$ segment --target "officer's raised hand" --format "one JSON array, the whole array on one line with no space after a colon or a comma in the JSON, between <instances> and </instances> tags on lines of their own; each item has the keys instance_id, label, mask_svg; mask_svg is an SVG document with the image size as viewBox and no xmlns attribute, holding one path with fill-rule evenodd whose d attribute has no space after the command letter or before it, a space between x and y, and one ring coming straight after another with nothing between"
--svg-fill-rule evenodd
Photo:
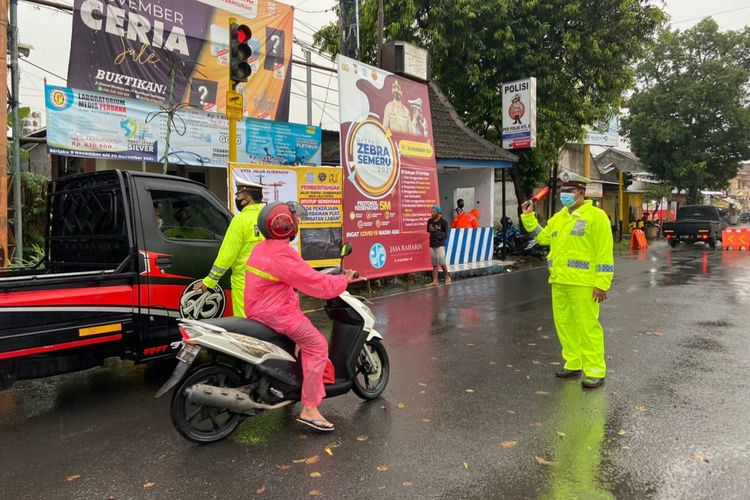
<instances>
[{"instance_id":1,"label":"officer's raised hand","mask_svg":"<svg viewBox=\"0 0 750 500\"><path fill-rule=\"evenodd\" d=\"M524 214L529 214L533 212L534 205L533 201L530 200L526 200L521 206L523 215Z\"/></svg>"}]
</instances>

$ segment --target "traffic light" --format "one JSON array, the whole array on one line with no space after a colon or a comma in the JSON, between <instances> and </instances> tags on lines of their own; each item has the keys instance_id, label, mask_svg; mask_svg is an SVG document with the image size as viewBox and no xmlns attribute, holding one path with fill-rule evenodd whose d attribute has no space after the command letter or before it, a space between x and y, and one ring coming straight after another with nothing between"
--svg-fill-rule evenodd
<instances>
[{"instance_id":1,"label":"traffic light","mask_svg":"<svg viewBox=\"0 0 750 500\"><path fill-rule=\"evenodd\" d=\"M626 189L632 184L633 180L633 174L629 172L624 172L623 175L623 189Z\"/></svg>"},{"instance_id":2,"label":"traffic light","mask_svg":"<svg viewBox=\"0 0 750 500\"><path fill-rule=\"evenodd\" d=\"M229 63L230 75L230 80L235 84L246 82L251 74L252 70L246 60L251 56L252 51L248 43L252 35L250 28L245 24L230 23L230 59Z\"/></svg>"}]
</instances>

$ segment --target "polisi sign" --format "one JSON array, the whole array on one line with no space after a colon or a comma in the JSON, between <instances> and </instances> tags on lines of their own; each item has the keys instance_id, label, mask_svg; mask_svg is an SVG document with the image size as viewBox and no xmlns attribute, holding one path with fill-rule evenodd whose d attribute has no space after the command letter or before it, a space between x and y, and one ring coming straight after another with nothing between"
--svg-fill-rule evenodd
<instances>
[{"instance_id":1,"label":"polisi sign","mask_svg":"<svg viewBox=\"0 0 750 500\"><path fill-rule=\"evenodd\" d=\"M533 148L536 146L536 79L532 78L504 83L502 87L502 109L503 123L502 132L503 148L514 150Z\"/></svg>"}]
</instances>

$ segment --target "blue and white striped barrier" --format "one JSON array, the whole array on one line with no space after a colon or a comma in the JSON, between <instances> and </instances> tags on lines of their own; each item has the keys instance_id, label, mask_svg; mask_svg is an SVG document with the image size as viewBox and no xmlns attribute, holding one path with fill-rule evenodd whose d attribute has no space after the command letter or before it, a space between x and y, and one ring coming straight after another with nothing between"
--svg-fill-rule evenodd
<instances>
[{"instance_id":1,"label":"blue and white striped barrier","mask_svg":"<svg viewBox=\"0 0 750 500\"><path fill-rule=\"evenodd\" d=\"M493 254L494 228L490 227L483 227L481 228L457 229L450 229L446 244L446 256L448 264L451 265L492 260Z\"/></svg>"}]
</instances>

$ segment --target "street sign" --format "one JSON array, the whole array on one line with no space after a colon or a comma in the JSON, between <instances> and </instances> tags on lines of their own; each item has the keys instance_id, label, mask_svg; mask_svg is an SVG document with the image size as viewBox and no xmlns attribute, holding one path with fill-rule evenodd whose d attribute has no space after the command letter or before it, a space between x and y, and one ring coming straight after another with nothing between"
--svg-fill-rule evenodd
<instances>
[{"instance_id":1,"label":"street sign","mask_svg":"<svg viewBox=\"0 0 750 500\"><path fill-rule=\"evenodd\" d=\"M240 120L243 118L243 97L241 93L229 90L231 91L227 91L226 100L226 113L229 118Z\"/></svg>"}]
</instances>

